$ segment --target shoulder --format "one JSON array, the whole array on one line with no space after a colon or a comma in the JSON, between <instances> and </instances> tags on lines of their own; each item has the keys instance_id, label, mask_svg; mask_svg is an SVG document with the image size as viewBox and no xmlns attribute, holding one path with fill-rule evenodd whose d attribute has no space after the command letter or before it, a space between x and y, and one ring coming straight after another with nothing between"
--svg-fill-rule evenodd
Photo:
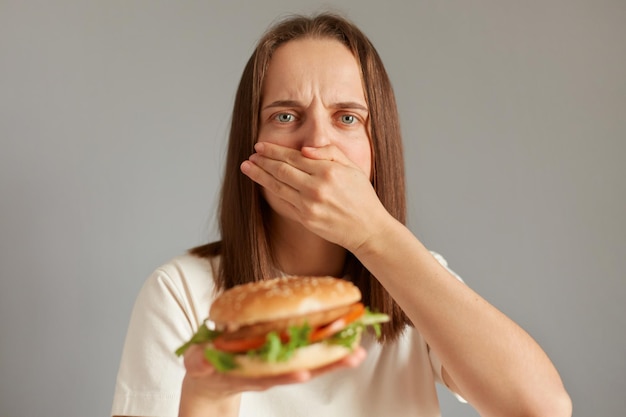
<instances>
[{"instance_id":1,"label":"shoulder","mask_svg":"<svg viewBox=\"0 0 626 417\"><path fill-rule=\"evenodd\" d=\"M218 259L197 257L188 253L174 258L155 269L145 281L137 297L132 311L125 342L116 385L112 415L165 415L166 410L170 410L168 415L175 415L179 400L180 388L184 375L184 368L181 360L174 353L177 348L192 336L208 314L209 307L214 298L214 273L217 269Z\"/></svg>"},{"instance_id":2,"label":"shoulder","mask_svg":"<svg viewBox=\"0 0 626 417\"><path fill-rule=\"evenodd\" d=\"M219 258L204 258L189 254L184 254L176 257L158 267L154 272L152 276L165 276L180 283L197 284L212 284L219 265Z\"/></svg>"},{"instance_id":3,"label":"shoulder","mask_svg":"<svg viewBox=\"0 0 626 417\"><path fill-rule=\"evenodd\" d=\"M136 307L154 311L170 311L164 315L171 314L176 311L182 311L192 326L196 326L207 316L209 307L216 295L216 287L214 281L214 275L217 271L219 263L219 258L204 258L189 254L183 254L172 259L155 269L145 282L136 301Z\"/></svg>"},{"instance_id":4,"label":"shoulder","mask_svg":"<svg viewBox=\"0 0 626 417\"><path fill-rule=\"evenodd\" d=\"M149 279L156 280L165 278L180 285L206 286L207 285L213 286L214 279L219 263L219 258L204 258L189 254L182 254L172 259L156 268Z\"/></svg>"}]
</instances>

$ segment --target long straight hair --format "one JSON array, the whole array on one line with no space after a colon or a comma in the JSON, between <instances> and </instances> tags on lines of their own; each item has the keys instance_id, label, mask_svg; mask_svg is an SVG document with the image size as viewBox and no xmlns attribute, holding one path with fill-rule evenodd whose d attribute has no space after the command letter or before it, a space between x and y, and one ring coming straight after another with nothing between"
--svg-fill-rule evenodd
<instances>
[{"instance_id":1,"label":"long straight hair","mask_svg":"<svg viewBox=\"0 0 626 417\"><path fill-rule=\"evenodd\" d=\"M402 144L398 113L392 86L381 59L369 39L352 23L340 16L324 13L312 17L294 16L280 22L270 28L260 40L244 69L235 98L219 211L219 221L221 240L191 249L191 253L201 257L221 256L220 268L215 279L216 287L221 290L245 283L263 280L274 275L276 260L272 248L268 226L270 208L261 195L260 187L240 172L240 164L253 153L258 134L259 118L263 81L274 51L284 43L301 38L328 38L337 40L346 46L356 58L361 70L362 81L370 116L370 138L372 150L372 184L381 202L391 215L404 224L406 219L405 177ZM384 288L356 257L348 253L344 270L361 291L364 303L373 310L388 314L392 320L383 326L383 340L395 340L410 321Z\"/></svg>"}]
</instances>

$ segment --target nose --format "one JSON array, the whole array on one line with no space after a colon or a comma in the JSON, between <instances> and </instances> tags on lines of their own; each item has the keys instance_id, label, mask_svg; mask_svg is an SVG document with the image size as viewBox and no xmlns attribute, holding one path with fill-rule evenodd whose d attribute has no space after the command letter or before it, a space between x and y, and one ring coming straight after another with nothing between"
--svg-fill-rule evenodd
<instances>
[{"instance_id":1,"label":"nose","mask_svg":"<svg viewBox=\"0 0 626 417\"><path fill-rule=\"evenodd\" d=\"M316 115L311 115L305 119L302 134L301 147L320 147L325 146L331 143L331 122L321 115L315 114Z\"/></svg>"}]
</instances>

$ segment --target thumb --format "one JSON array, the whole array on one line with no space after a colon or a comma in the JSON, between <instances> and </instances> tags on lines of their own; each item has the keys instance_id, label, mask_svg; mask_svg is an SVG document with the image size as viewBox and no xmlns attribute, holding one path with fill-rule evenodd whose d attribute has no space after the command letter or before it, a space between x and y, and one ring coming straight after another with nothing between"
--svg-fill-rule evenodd
<instances>
[{"instance_id":1,"label":"thumb","mask_svg":"<svg viewBox=\"0 0 626 417\"><path fill-rule=\"evenodd\" d=\"M184 356L184 364L188 374L197 377L206 375L210 374L214 372L214 368L210 365L204 357L204 346L200 345L191 345Z\"/></svg>"}]
</instances>

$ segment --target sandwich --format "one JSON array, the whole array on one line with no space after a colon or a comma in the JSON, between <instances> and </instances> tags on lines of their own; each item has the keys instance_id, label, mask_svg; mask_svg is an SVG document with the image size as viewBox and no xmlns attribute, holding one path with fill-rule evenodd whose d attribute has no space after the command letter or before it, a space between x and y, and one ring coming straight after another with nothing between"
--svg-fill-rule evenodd
<instances>
[{"instance_id":1,"label":"sandwich","mask_svg":"<svg viewBox=\"0 0 626 417\"><path fill-rule=\"evenodd\" d=\"M218 371L246 377L262 377L318 368L337 361L347 356L359 345L363 331L370 326L380 338L380 324L389 320L388 315L373 313L361 303L361 292L356 286L347 280L330 277L313 277L293 276L272 279L240 285L227 290L217 297L211 306L208 317L191 339L177 350L176 355L181 356L191 344L204 344L204 357Z\"/></svg>"}]
</instances>

